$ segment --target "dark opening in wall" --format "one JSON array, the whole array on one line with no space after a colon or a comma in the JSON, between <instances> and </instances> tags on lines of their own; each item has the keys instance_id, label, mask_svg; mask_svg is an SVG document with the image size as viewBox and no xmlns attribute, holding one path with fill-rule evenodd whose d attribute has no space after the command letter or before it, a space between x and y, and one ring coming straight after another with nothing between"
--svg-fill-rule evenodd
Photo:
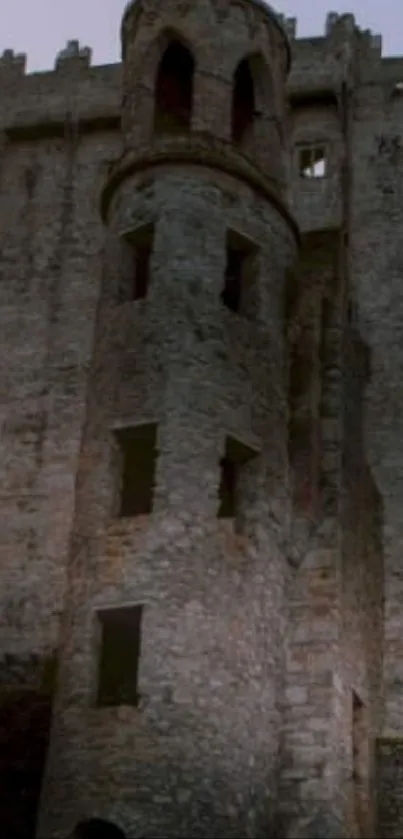
<instances>
[{"instance_id":1,"label":"dark opening in wall","mask_svg":"<svg viewBox=\"0 0 403 839\"><path fill-rule=\"evenodd\" d=\"M142 605L106 609L98 612L101 632L99 662L97 703L98 707L128 705L137 706L139 701L138 686L138 672L141 644L141 624L143 609Z\"/></svg>"},{"instance_id":2,"label":"dark opening in wall","mask_svg":"<svg viewBox=\"0 0 403 839\"><path fill-rule=\"evenodd\" d=\"M234 77L232 100L232 141L237 144L242 144L246 135L253 126L255 117L255 96L254 81L249 59L243 59L237 67Z\"/></svg>"},{"instance_id":3,"label":"dark opening in wall","mask_svg":"<svg viewBox=\"0 0 403 839\"><path fill-rule=\"evenodd\" d=\"M43 774L47 753L51 720L52 697L30 689L0 691L0 770L1 836L8 839L34 839L37 814Z\"/></svg>"},{"instance_id":4,"label":"dark opening in wall","mask_svg":"<svg viewBox=\"0 0 403 839\"><path fill-rule=\"evenodd\" d=\"M121 452L122 472L121 476L120 517L130 517L149 514L152 510L157 452L156 442L157 438L157 424L146 424L139 426L119 429L116 433Z\"/></svg>"},{"instance_id":5,"label":"dark opening in wall","mask_svg":"<svg viewBox=\"0 0 403 839\"><path fill-rule=\"evenodd\" d=\"M190 51L179 40L174 40L167 47L161 59L157 73L155 97L155 118L154 123L155 131L159 133L180 133L190 130L192 113L193 86L194 72L194 60Z\"/></svg>"},{"instance_id":6,"label":"dark opening in wall","mask_svg":"<svg viewBox=\"0 0 403 839\"><path fill-rule=\"evenodd\" d=\"M94 818L83 821L80 821L76 826L73 832L71 839L125 839L125 835L122 830L112 823L103 819Z\"/></svg>"},{"instance_id":7,"label":"dark opening in wall","mask_svg":"<svg viewBox=\"0 0 403 839\"><path fill-rule=\"evenodd\" d=\"M224 282L224 287L221 293L221 301L228 309L241 314L254 314L256 310L256 262L257 248L255 244L245 237L234 231L228 231L226 241L226 264Z\"/></svg>"},{"instance_id":8,"label":"dark opening in wall","mask_svg":"<svg viewBox=\"0 0 403 839\"><path fill-rule=\"evenodd\" d=\"M238 510L239 485L242 471L245 465L252 460L256 456L256 452L248 446L236 439L231 437L227 437L224 457L220 460L220 475L219 500L218 517L227 519L232 518L236 518Z\"/></svg>"},{"instance_id":9,"label":"dark opening in wall","mask_svg":"<svg viewBox=\"0 0 403 839\"><path fill-rule=\"evenodd\" d=\"M369 776L369 757L367 719L367 713L366 708L360 697L353 690L352 695L352 769L354 821L358 836L366 837L372 834L369 817L370 813L369 790L368 784Z\"/></svg>"},{"instance_id":10,"label":"dark opening in wall","mask_svg":"<svg viewBox=\"0 0 403 839\"><path fill-rule=\"evenodd\" d=\"M327 154L325 146L320 144L316 145L303 146L298 149L298 169L300 177L310 179L324 178L327 173Z\"/></svg>"},{"instance_id":11,"label":"dark opening in wall","mask_svg":"<svg viewBox=\"0 0 403 839\"><path fill-rule=\"evenodd\" d=\"M347 302L347 323L353 326L357 326L359 320L358 315L358 307L356 302L354 298L349 295Z\"/></svg>"},{"instance_id":12,"label":"dark opening in wall","mask_svg":"<svg viewBox=\"0 0 403 839\"><path fill-rule=\"evenodd\" d=\"M154 237L154 226L151 222L125 234L124 238L130 251L128 257L125 261L124 272L125 274L124 283L127 293L123 295L125 299L137 300L146 298L148 292L150 280L150 268Z\"/></svg>"},{"instance_id":13,"label":"dark opening in wall","mask_svg":"<svg viewBox=\"0 0 403 839\"><path fill-rule=\"evenodd\" d=\"M221 474L219 494L220 504L218 515L219 518L231 518L235 516L236 508L236 494L238 473L239 465L225 455L220 464Z\"/></svg>"},{"instance_id":14,"label":"dark opening in wall","mask_svg":"<svg viewBox=\"0 0 403 839\"><path fill-rule=\"evenodd\" d=\"M309 511L316 491L316 479L314 463L315 407L313 401L313 383L312 378L314 373L312 353L310 349L309 336L303 335L303 339L290 349L289 383L288 450L291 469L293 501L298 511Z\"/></svg>"}]
</instances>

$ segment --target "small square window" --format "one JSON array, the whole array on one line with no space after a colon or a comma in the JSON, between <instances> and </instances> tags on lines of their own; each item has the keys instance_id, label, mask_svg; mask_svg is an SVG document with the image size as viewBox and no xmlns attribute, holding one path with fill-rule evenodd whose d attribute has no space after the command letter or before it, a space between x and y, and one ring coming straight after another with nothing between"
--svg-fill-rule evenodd
<instances>
[{"instance_id":1,"label":"small square window","mask_svg":"<svg viewBox=\"0 0 403 839\"><path fill-rule=\"evenodd\" d=\"M325 147L320 145L316 146L308 146L300 148L298 160L299 172L300 177L311 179L326 177L327 169L327 160Z\"/></svg>"},{"instance_id":2,"label":"small square window","mask_svg":"<svg viewBox=\"0 0 403 839\"><path fill-rule=\"evenodd\" d=\"M119 429L116 433L121 452L122 462L120 505L120 517L131 517L148 514L152 511L157 451L156 445L157 433L156 423Z\"/></svg>"},{"instance_id":3,"label":"small square window","mask_svg":"<svg viewBox=\"0 0 403 839\"><path fill-rule=\"evenodd\" d=\"M138 672L141 642L141 625L143 605L106 609L98 612L101 633L100 642L100 650L98 666L98 680L97 703L98 707L109 707L125 705L137 706L139 698L138 689Z\"/></svg>"}]
</instances>

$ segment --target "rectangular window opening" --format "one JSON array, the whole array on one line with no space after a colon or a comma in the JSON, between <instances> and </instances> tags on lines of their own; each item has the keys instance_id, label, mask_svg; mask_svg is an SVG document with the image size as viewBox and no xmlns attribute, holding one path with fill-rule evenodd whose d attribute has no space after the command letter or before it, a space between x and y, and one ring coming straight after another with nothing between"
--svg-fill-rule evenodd
<instances>
[{"instance_id":1,"label":"rectangular window opening","mask_svg":"<svg viewBox=\"0 0 403 839\"><path fill-rule=\"evenodd\" d=\"M221 476L219 493L220 503L218 514L218 518L234 518L236 513L236 492L239 474L239 465L230 460L226 454L220 461Z\"/></svg>"},{"instance_id":2,"label":"rectangular window opening","mask_svg":"<svg viewBox=\"0 0 403 839\"><path fill-rule=\"evenodd\" d=\"M226 307L234 312L244 314L250 307L251 291L255 274L255 258L257 249L255 244L245 237L233 231L228 231L226 242L226 263L224 285L221 295L221 301Z\"/></svg>"},{"instance_id":3,"label":"rectangular window opening","mask_svg":"<svg viewBox=\"0 0 403 839\"><path fill-rule=\"evenodd\" d=\"M123 705L138 706L139 699L138 686L138 674L141 645L141 624L143 609L142 605L107 609L98 612L101 634L98 666L97 707L114 707Z\"/></svg>"},{"instance_id":4,"label":"rectangular window opening","mask_svg":"<svg viewBox=\"0 0 403 839\"><path fill-rule=\"evenodd\" d=\"M148 224L126 234L127 241L132 248L131 283L131 299L136 300L145 299L148 292L150 281L150 277L151 259L153 250L154 228L154 224Z\"/></svg>"},{"instance_id":5,"label":"rectangular window opening","mask_svg":"<svg viewBox=\"0 0 403 839\"><path fill-rule=\"evenodd\" d=\"M231 437L227 437L224 456L220 462L220 476L218 518L231 519L236 518L237 512L239 483L243 467L256 456L256 452L248 446L236 439Z\"/></svg>"},{"instance_id":6,"label":"rectangular window opening","mask_svg":"<svg viewBox=\"0 0 403 839\"><path fill-rule=\"evenodd\" d=\"M157 453L157 424L147 424L139 426L120 429L116 432L121 452L122 463L120 505L119 513L121 517L131 517L150 514L152 511Z\"/></svg>"},{"instance_id":7,"label":"rectangular window opening","mask_svg":"<svg viewBox=\"0 0 403 839\"><path fill-rule=\"evenodd\" d=\"M300 177L312 179L325 177L327 173L327 159L326 150L323 145L313 145L300 148L298 162Z\"/></svg>"}]
</instances>

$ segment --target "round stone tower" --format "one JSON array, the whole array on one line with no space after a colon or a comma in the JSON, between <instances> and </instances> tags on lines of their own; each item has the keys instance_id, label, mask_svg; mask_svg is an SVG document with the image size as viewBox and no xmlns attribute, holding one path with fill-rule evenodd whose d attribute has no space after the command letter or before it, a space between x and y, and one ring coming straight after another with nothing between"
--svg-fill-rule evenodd
<instances>
[{"instance_id":1,"label":"round stone tower","mask_svg":"<svg viewBox=\"0 0 403 839\"><path fill-rule=\"evenodd\" d=\"M283 659L283 601L287 562L282 550L288 515L287 446L287 366L283 317L286 273L294 261L298 234L285 206L283 177L285 88L290 47L274 13L257 0L138 0L127 7L122 24L123 68L122 132L124 153L109 174L101 199L105 234L104 265L76 490L76 504L60 654L60 675L37 836L63 837L78 820L97 816L117 822L129 837L255 837L266 835L275 806Z\"/></svg>"}]
</instances>

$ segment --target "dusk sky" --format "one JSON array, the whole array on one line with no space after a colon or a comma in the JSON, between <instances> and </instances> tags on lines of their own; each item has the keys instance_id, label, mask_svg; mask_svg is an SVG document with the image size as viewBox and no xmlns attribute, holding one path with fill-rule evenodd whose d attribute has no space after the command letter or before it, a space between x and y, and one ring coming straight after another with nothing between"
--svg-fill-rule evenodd
<instances>
[{"instance_id":1,"label":"dusk sky","mask_svg":"<svg viewBox=\"0 0 403 839\"><path fill-rule=\"evenodd\" d=\"M119 31L120 19L127 0L0 0L0 52L7 48L28 53L28 71L53 68L56 55L69 39L79 39L82 45L93 47L93 64L114 62L120 59ZM298 17L298 36L322 34L327 11L353 12L361 28L369 28L383 36L383 54L403 55L403 4L401 0L335 0L278 0L271 4L279 11L290 17Z\"/></svg>"}]
</instances>

